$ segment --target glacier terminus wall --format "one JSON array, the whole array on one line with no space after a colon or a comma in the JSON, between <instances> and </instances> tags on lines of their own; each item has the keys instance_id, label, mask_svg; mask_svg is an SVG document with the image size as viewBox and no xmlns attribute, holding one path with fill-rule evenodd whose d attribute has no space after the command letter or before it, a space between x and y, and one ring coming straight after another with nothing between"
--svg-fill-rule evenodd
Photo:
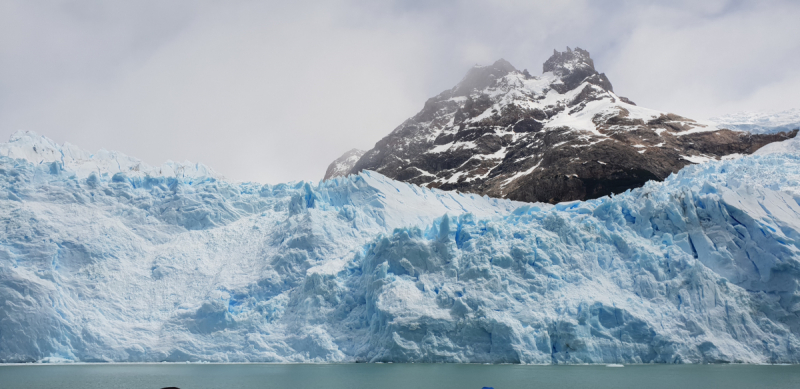
<instances>
[{"instance_id":1,"label":"glacier terminus wall","mask_svg":"<svg viewBox=\"0 0 800 389\"><path fill-rule=\"evenodd\" d=\"M400 362L559 363L799 363L800 355L800 155L793 153L757 155L690 166L664 180L616 196L557 204L524 203L417 187L370 172L314 183L302 182L274 185L227 182L200 165L174 164L154 169L125 156L79 152L30 133L19 133L0 147L0 362L126 361Z\"/></svg>"}]
</instances>

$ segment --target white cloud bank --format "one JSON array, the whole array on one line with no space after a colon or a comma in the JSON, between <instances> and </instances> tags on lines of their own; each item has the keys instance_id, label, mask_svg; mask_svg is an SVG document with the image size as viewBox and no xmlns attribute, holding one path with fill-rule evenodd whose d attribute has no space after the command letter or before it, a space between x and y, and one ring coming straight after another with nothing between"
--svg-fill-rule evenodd
<instances>
[{"instance_id":1,"label":"white cloud bank","mask_svg":"<svg viewBox=\"0 0 800 389\"><path fill-rule=\"evenodd\" d=\"M579 46L591 52L597 68L609 76L617 92L645 106L698 118L744 109L782 109L796 107L800 83L800 4L794 1L649 1L576 1L542 2L518 1L381 2L361 1L238 2L162 1L111 2L67 1L34 2L9 0L0 3L0 139L19 129L30 130L89 149L108 148L122 151L156 165L168 159L201 161L232 179L271 182L321 178L328 163L352 147L367 148L420 109L426 99L455 84L474 63L488 64L502 57L536 75L554 47Z\"/></svg>"}]
</instances>

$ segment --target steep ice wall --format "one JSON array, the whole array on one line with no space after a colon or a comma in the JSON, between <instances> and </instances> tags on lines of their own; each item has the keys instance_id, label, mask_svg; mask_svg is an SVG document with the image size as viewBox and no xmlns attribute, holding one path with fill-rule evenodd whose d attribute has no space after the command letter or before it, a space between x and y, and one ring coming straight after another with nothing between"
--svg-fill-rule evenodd
<instances>
[{"instance_id":1,"label":"steep ice wall","mask_svg":"<svg viewBox=\"0 0 800 389\"><path fill-rule=\"evenodd\" d=\"M420 188L369 172L314 184L302 182L276 185L234 184L212 178L117 174L81 176L58 161L42 162L0 156L0 361L428 361L549 363L668 362L800 362L800 296L797 289L800 278L800 156L775 154L692 166L665 180L615 197L555 205L527 204Z\"/></svg>"},{"instance_id":2,"label":"steep ice wall","mask_svg":"<svg viewBox=\"0 0 800 389\"><path fill-rule=\"evenodd\" d=\"M426 230L408 228L372 243L351 265L367 276L358 278L346 292L365 297L367 310L352 322L369 322L364 338L370 339L366 360L516 362L534 363L633 362L797 362L800 301L797 294L799 217L796 156L766 157L692 167L666 181L620 196L581 203L562 204L546 211L535 206L520 207L501 222L481 221L469 215L443 219Z\"/></svg>"}]
</instances>

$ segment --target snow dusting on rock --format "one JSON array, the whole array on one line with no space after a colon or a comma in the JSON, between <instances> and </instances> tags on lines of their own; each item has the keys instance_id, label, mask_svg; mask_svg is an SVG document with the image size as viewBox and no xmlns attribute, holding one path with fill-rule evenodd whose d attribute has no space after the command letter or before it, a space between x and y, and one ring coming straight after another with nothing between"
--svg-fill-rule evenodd
<instances>
[{"instance_id":1,"label":"snow dusting on rock","mask_svg":"<svg viewBox=\"0 0 800 389\"><path fill-rule=\"evenodd\" d=\"M558 202L591 199L640 187L650 180L662 180L689 164L721 159L726 156L750 154L766 144L794 137L797 132L753 135L719 128L714 123L700 122L670 113L637 106L630 100L616 94L606 75L597 71L588 51L568 48L563 52L556 51L544 64L542 75L533 76L526 70L519 71L502 58L491 65L473 67L458 85L426 101L422 110L378 142L355 163L349 173L372 170L394 179L427 187L460 191L524 201Z\"/></svg>"}]
</instances>

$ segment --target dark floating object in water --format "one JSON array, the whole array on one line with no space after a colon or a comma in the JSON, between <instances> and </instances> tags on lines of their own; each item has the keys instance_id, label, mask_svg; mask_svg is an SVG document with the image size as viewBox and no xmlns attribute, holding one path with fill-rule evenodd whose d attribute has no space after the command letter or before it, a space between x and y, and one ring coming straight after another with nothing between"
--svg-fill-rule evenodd
<instances>
[{"instance_id":1,"label":"dark floating object in water","mask_svg":"<svg viewBox=\"0 0 800 389\"><path fill-rule=\"evenodd\" d=\"M160 388L163 389L181 389L177 387L163 387L165 388Z\"/></svg>"},{"instance_id":2,"label":"dark floating object in water","mask_svg":"<svg viewBox=\"0 0 800 389\"><path fill-rule=\"evenodd\" d=\"M495 389L492 387L484 387L481 389Z\"/></svg>"}]
</instances>

